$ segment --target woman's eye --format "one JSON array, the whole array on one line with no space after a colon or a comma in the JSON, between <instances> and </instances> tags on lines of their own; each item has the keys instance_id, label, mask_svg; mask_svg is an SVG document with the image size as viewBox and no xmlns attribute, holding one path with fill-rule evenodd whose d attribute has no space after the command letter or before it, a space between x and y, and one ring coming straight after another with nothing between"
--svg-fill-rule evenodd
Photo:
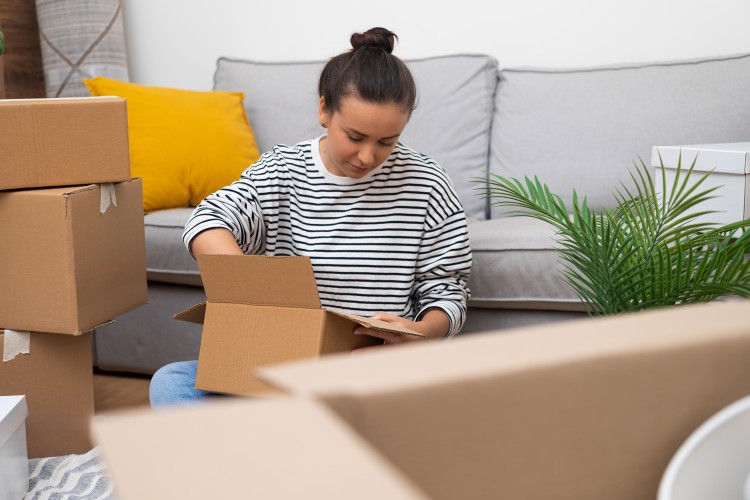
<instances>
[{"instance_id":1,"label":"woman's eye","mask_svg":"<svg viewBox=\"0 0 750 500\"><path fill-rule=\"evenodd\" d=\"M349 136L348 137L349 139L354 142L359 142L363 139L357 137Z\"/></svg>"},{"instance_id":2,"label":"woman's eye","mask_svg":"<svg viewBox=\"0 0 750 500\"><path fill-rule=\"evenodd\" d=\"M380 144L383 146L389 147L393 146L394 143L392 142L386 142L380 141Z\"/></svg>"}]
</instances>

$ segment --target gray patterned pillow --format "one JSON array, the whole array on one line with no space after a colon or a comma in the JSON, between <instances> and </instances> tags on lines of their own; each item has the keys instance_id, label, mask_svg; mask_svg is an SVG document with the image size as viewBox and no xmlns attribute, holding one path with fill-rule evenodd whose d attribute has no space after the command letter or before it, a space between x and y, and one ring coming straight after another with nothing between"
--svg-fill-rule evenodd
<instances>
[{"instance_id":1,"label":"gray patterned pillow","mask_svg":"<svg viewBox=\"0 0 750 500\"><path fill-rule=\"evenodd\" d=\"M123 81L129 81L121 7L119 0L36 0L39 29L46 86L47 97L70 97L91 95L81 81L96 76L104 76Z\"/></svg>"}]
</instances>

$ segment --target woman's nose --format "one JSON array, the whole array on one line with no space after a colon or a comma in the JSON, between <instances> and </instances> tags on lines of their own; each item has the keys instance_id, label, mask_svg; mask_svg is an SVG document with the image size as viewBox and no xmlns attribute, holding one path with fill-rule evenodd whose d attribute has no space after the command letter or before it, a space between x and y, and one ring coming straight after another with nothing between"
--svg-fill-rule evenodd
<instances>
[{"instance_id":1,"label":"woman's nose","mask_svg":"<svg viewBox=\"0 0 750 500\"><path fill-rule=\"evenodd\" d=\"M358 156L358 160L362 166L371 166L374 162L374 151L372 147L368 146L363 146L359 149Z\"/></svg>"}]
</instances>

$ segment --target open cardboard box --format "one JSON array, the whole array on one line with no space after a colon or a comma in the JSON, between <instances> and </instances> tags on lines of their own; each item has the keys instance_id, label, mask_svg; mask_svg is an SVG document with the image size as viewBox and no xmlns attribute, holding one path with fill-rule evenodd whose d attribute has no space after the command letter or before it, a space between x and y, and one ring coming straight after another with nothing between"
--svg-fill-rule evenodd
<instances>
[{"instance_id":1,"label":"open cardboard box","mask_svg":"<svg viewBox=\"0 0 750 500\"><path fill-rule=\"evenodd\" d=\"M196 389L222 393L260 395L277 391L255 378L254 371L261 366L357 349L378 344L380 340L373 337L353 334L354 327L360 325L406 335L424 336L408 329L385 322L321 308L320 301L310 259L306 257L281 257L222 255L199 255L197 259L206 294L208 300L175 315L177 319L203 324L203 328L196 381Z\"/></svg>"}]
</instances>

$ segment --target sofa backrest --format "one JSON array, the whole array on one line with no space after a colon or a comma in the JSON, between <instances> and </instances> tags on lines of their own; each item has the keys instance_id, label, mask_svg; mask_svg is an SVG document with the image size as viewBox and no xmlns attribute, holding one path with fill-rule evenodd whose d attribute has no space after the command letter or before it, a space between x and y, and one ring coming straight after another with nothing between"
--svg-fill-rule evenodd
<instances>
[{"instance_id":1,"label":"sofa backrest","mask_svg":"<svg viewBox=\"0 0 750 500\"><path fill-rule=\"evenodd\" d=\"M403 143L436 159L449 173L469 217L477 220L501 216L505 209L489 208L480 183L473 181L488 171L509 177L537 176L569 204L574 189L596 209L611 208L615 202L613 193L623 181L628 186L635 161L649 162L652 146L719 143L747 141L750 132L750 53L733 56L646 64L569 69L498 69L496 60L487 55L457 55L405 61L412 70L418 85L418 105L401 139ZM325 133L317 122L317 83L324 61L274 63L222 58L217 63L213 89L245 92L245 108L262 152L279 143L293 144Z\"/></svg>"},{"instance_id":2,"label":"sofa backrest","mask_svg":"<svg viewBox=\"0 0 750 500\"><path fill-rule=\"evenodd\" d=\"M418 88L418 102L409 124L401 138L401 142L437 160L449 175L465 208L467 216L474 219L486 219L487 201L477 189L475 178L486 177L488 159L493 100L498 78L497 63L492 57L481 55L457 55L405 61L413 72ZM324 62L269 63L235 59L219 58L214 79L214 89L245 92L245 106L259 146L262 152L279 143L292 144L324 134L317 121L317 84Z\"/></svg>"},{"instance_id":3,"label":"sofa backrest","mask_svg":"<svg viewBox=\"0 0 750 500\"><path fill-rule=\"evenodd\" d=\"M649 165L652 146L700 144L747 141L750 137L750 54L716 58L636 65L564 70L538 69L502 69L496 94L490 150L490 171L508 177L537 176L569 204L574 189L587 197L590 205L599 209L612 207L615 201L612 194L622 181L631 186L629 172L640 158ZM492 207L493 218L507 210Z\"/></svg>"}]
</instances>

